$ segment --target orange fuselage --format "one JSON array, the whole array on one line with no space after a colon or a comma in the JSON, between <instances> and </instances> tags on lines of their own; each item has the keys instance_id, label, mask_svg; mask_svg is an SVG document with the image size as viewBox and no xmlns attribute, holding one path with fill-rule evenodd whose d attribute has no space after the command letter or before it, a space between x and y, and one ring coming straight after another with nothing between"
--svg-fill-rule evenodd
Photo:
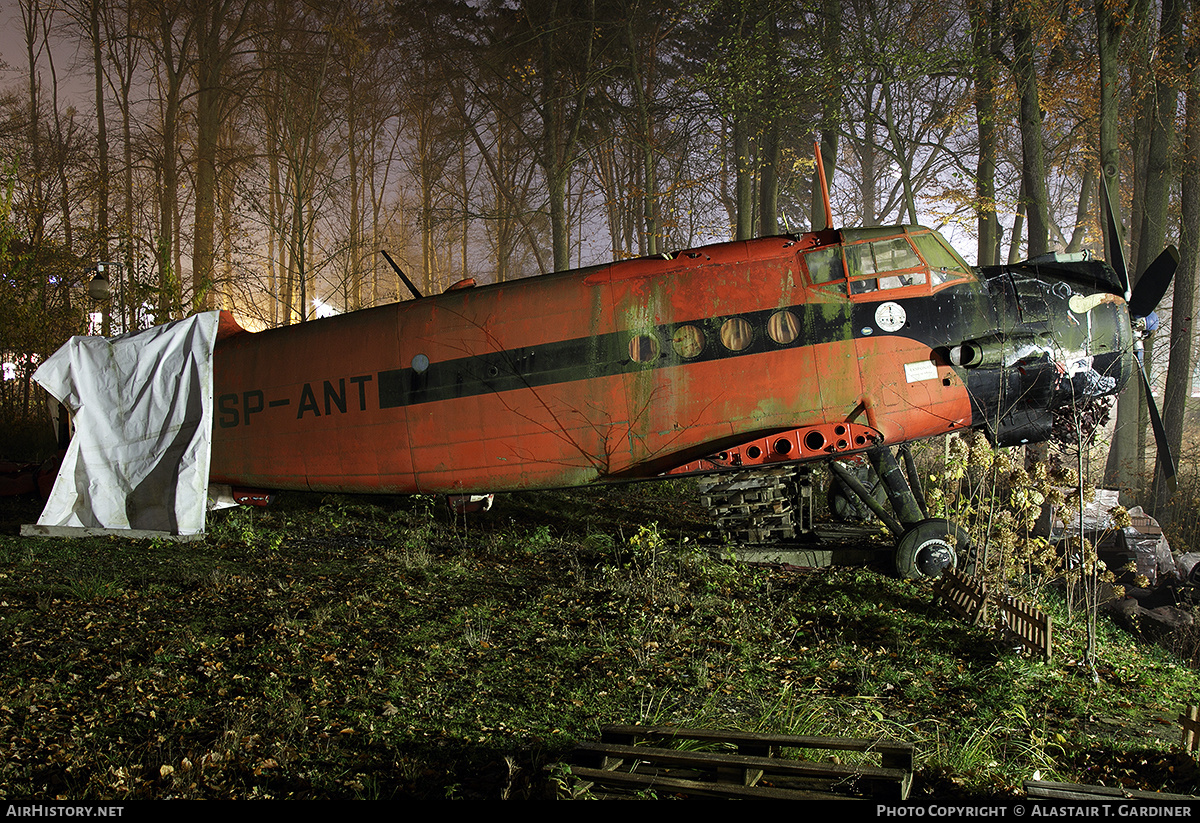
<instances>
[{"instance_id":1,"label":"orange fuselage","mask_svg":"<svg viewBox=\"0 0 1200 823\"><path fill-rule=\"evenodd\" d=\"M446 293L269 331L226 335L216 347L212 479L232 485L356 492L474 492L557 487L657 476L690 461L775 433L840 422L862 423L892 443L972 425L972 408L962 381L925 341L905 335L904 324L874 311L879 305L902 306L955 287L978 291L975 280L918 278L915 284L859 296L811 271L804 252L836 242L836 232L722 244L680 253L669 259L647 258Z\"/></svg>"}]
</instances>

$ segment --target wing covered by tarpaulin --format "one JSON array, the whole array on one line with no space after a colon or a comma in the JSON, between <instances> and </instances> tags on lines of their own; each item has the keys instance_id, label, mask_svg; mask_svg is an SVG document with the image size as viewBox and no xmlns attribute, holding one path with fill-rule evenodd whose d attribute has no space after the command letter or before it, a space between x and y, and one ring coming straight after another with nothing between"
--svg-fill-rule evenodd
<instances>
[{"instance_id":1,"label":"wing covered by tarpaulin","mask_svg":"<svg viewBox=\"0 0 1200 823\"><path fill-rule=\"evenodd\" d=\"M213 404L213 354L221 313L214 311L115 338L74 337L35 371L34 379L75 415L75 431L50 496L37 525L163 531L182 535L203 534L209 473Z\"/></svg>"}]
</instances>

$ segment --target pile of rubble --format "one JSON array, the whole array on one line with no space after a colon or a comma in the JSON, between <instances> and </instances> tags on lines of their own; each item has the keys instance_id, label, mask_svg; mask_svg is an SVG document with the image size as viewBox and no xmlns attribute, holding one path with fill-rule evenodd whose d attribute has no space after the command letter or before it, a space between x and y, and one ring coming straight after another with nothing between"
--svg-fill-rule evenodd
<instances>
[{"instance_id":1,"label":"pile of rubble","mask_svg":"<svg viewBox=\"0 0 1200 823\"><path fill-rule=\"evenodd\" d=\"M1117 577L1113 583L1102 585L1101 608L1112 616L1117 623L1135 635L1149 639L1161 639L1187 632L1195 623L1192 610L1191 592L1200 581L1200 552L1173 553L1159 523L1139 507L1128 510L1129 522L1123 526L1119 524L1113 510L1118 508L1118 491L1097 490L1093 501L1085 507L1083 515L1084 537L1096 547L1098 557ZM1080 524L1078 514L1065 523L1048 512L1042 522L1044 534L1055 541L1079 534Z\"/></svg>"}]
</instances>

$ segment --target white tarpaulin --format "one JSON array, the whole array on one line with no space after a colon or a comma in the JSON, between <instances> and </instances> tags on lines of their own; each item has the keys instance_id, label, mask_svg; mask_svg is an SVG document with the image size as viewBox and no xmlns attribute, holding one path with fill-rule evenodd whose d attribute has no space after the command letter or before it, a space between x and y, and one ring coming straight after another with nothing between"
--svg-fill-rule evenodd
<instances>
[{"instance_id":1,"label":"white tarpaulin","mask_svg":"<svg viewBox=\"0 0 1200 823\"><path fill-rule=\"evenodd\" d=\"M163 531L184 535L204 533L211 444L214 348L220 313L213 311L143 331L112 338L75 336L35 371L34 379L75 414L75 432L37 526L52 526Z\"/></svg>"}]
</instances>

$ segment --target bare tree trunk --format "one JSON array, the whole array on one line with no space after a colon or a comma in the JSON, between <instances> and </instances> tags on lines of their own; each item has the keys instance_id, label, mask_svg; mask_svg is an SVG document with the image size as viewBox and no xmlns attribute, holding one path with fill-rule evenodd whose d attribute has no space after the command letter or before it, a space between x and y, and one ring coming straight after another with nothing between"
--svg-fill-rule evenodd
<instances>
[{"instance_id":1,"label":"bare tree trunk","mask_svg":"<svg viewBox=\"0 0 1200 823\"><path fill-rule=\"evenodd\" d=\"M995 177L998 147L996 97L997 70L994 56L996 30L988 21L999 18L997 3L986 0L972 0L968 5L971 20L974 76L974 97L979 145L979 158L976 175L976 214L978 240L977 253L977 264L981 266L994 265L999 262L1000 227L996 212L995 193Z\"/></svg>"},{"instance_id":2,"label":"bare tree trunk","mask_svg":"<svg viewBox=\"0 0 1200 823\"><path fill-rule=\"evenodd\" d=\"M752 154L749 133L748 115L744 112L735 112L733 126L733 157L735 165L735 197L736 221L735 240L746 240L753 237L754 217L754 160Z\"/></svg>"},{"instance_id":3,"label":"bare tree trunk","mask_svg":"<svg viewBox=\"0 0 1200 823\"><path fill-rule=\"evenodd\" d=\"M779 169L782 162L782 150L779 133L780 125L778 117L773 119L765 126L761 150L759 189L759 212L760 236L771 236L779 234Z\"/></svg>"},{"instance_id":4,"label":"bare tree trunk","mask_svg":"<svg viewBox=\"0 0 1200 823\"><path fill-rule=\"evenodd\" d=\"M108 143L105 106L103 62L103 42L101 38L100 15L100 0L91 0L89 7L89 29L92 51L94 78L94 90L96 110L98 177L96 185L97 217L96 229L98 246L98 255L101 260L108 260L109 224L109 174ZM106 337L110 331L105 330Z\"/></svg>"},{"instance_id":5,"label":"bare tree trunk","mask_svg":"<svg viewBox=\"0 0 1200 823\"><path fill-rule=\"evenodd\" d=\"M33 196L30 212L32 219L30 238L31 249L35 254L40 246L44 230L45 201L43 160L40 133L40 92L37 67L39 54L42 47L39 36L40 22L43 12L39 0L22 0L20 5L25 46L28 63L28 138L29 148L27 166L24 172L32 182L30 186Z\"/></svg>"},{"instance_id":6,"label":"bare tree trunk","mask_svg":"<svg viewBox=\"0 0 1200 823\"><path fill-rule=\"evenodd\" d=\"M1021 255L1021 244L1024 230L1026 201L1024 194L1024 182L1022 182L1019 192L1013 226L1009 239L1009 249L1007 261L1011 265L1030 255Z\"/></svg>"},{"instance_id":7,"label":"bare tree trunk","mask_svg":"<svg viewBox=\"0 0 1200 823\"><path fill-rule=\"evenodd\" d=\"M1175 75L1182 58L1182 17L1179 0L1162 0L1157 54L1160 70L1155 72L1155 90L1145 146L1145 161L1135 179L1141 182L1141 196L1134 201L1138 227L1134 269L1130 273L1131 279L1140 274L1161 251L1165 242L1168 196L1172 180L1171 154L1174 145L1178 90L1175 85ZM1131 380L1118 399L1117 420L1105 474L1122 492L1126 504L1154 502L1145 500L1147 407L1143 394L1142 380ZM1146 341L1144 364L1149 375L1151 367L1152 342Z\"/></svg>"},{"instance_id":8,"label":"bare tree trunk","mask_svg":"<svg viewBox=\"0 0 1200 823\"><path fill-rule=\"evenodd\" d=\"M1027 257L1032 258L1049 251L1048 195L1046 187L1038 78L1035 57L1036 46L1028 6L1019 3L1014 10L1011 28L1014 45L1013 67L1019 95L1019 113L1022 153L1022 189L1029 235Z\"/></svg>"},{"instance_id":9,"label":"bare tree trunk","mask_svg":"<svg viewBox=\"0 0 1200 823\"><path fill-rule=\"evenodd\" d=\"M51 77L51 105L53 113L54 128L55 172L58 178L59 205L62 221L62 239L64 250L69 255L74 253L74 230L72 214L72 193L67 171L68 158L73 128L64 133L63 116L59 104L59 86L53 51L48 49L46 55ZM43 19L44 30L43 39L48 43L52 23L53 9ZM73 111L67 115L73 117Z\"/></svg>"},{"instance_id":10,"label":"bare tree trunk","mask_svg":"<svg viewBox=\"0 0 1200 823\"><path fill-rule=\"evenodd\" d=\"M895 161L901 172L901 182L903 189L905 208L908 214L908 222L912 225L918 224L918 220L912 178L912 163L902 144L896 126L894 110L892 102L892 78L885 78L881 86L882 99L884 104L885 122Z\"/></svg>"},{"instance_id":11,"label":"bare tree trunk","mask_svg":"<svg viewBox=\"0 0 1200 823\"><path fill-rule=\"evenodd\" d=\"M842 111L841 69L843 5L842 0L821 0L821 77L824 82L819 126L820 136L820 150L827 181L832 186L837 164L838 144L838 125ZM810 219L813 230L833 227L824 225L825 220L823 196L814 177Z\"/></svg>"},{"instance_id":12,"label":"bare tree trunk","mask_svg":"<svg viewBox=\"0 0 1200 823\"><path fill-rule=\"evenodd\" d=\"M349 292L346 309L350 311L356 311L362 307L362 293L363 289L361 257L362 239L361 197L360 164L360 156L361 150L355 96L351 84L347 117L347 146L349 171L350 221L348 228L348 237L347 262L349 270Z\"/></svg>"},{"instance_id":13,"label":"bare tree trunk","mask_svg":"<svg viewBox=\"0 0 1200 823\"><path fill-rule=\"evenodd\" d=\"M137 280L135 237L134 175L131 90L139 56L138 43L133 27L133 0L128 0L119 8L93 0L93 9L104 9L103 26L103 40L107 47L108 64L113 67L121 116L123 211L121 218L121 247L124 265L120 274L121 282L116 294L119 315L122 319L120 332L131 331L139 325L140 299L134 287Z\"/></svg>"},{"instance_id":14,"label":"bare tree trunk","mask_svg":"<svg viewBox=\"0 0 1200 823\"><path fill-rule=\"evenodd\" d=\"M1192 320L1196 306L1196 287L1197 271L1200 266L1200 47L1189 48L1187 63L1191 68L1188 75L1181 194L1182 217L1180 225L1180 263L1175 275L1169 343L1170 357L1163 403L1162 416L1169 446L1177 458L1181 453L1187 399L1191 390L1194 337ZM1165 528L1175 520L1175 501L1166 484L1162 465L1156 463L1154 515Z\"/></svg>"},{"instance_id":15,"label":"bare tree trunk","mask_svg":"<svg viewBox=\"0 0 1200 823\"><path fill-rule=\"evenodd\" d=\"M1081 250L1090 221L1089 216L1090 211L1089 206L1092 191L1096 183L1096 172L1092 165L1085 166L1080 185L1080 189L1074 226L1071 237L1065 248L1066 253L1074 253Z\"/></svg>"},{"instance_id":16,"label":"bare tree trunk","mask_svg":"<svg viewBox=\"0 0 1200 823\"><path fill-rule=\"evenodd\" d=\"M199 0L195 7L197 35L197 79L195 217L192 268L193 303L197 310L211 307L210 292L214 279L217 154L222 122L227 115L232 97L226 84L228 71L233 53L244 36L253 4L244 0Z\"/></svg>"},{"instance_id":17,"label":"bare tree trunk","mask_svg":"<svg viewBox=\"0 0 1200 823\"><path fill-rule=\"evenodd\" d=\"M875 142L876 135L875 131L876 125L875 117L869 115L863 119L862 127L864 132L862 141L851 140L852 145L857 144L856 149L860 170L860 208L862 225L869 227L878 225L879 181L878 169L879 165L878 154ZM874 109L874 95L878 85L870 82L867 89L866 102L870 107L869 111Z\"/></svg>"},{"instance_id":18,"label":"bare tree trunk","mask_svg":"<svg viewBox=\"0 0 1200 823\"><path fill-rule=\"evenodd\" d=\"M560 70L561 46L559 39L570 21L567 12L562 11L557 0L551 0L544 21L531 21L539 41L542 83L537 106L542 125L540 162L545 175L551 227L554 271L570 267L568 211L567 197L569 176L574 165L577 146L589 98L587 78L593 70L594 34L598 29L595 0L586 0L584 17L578 21L585 32L581 53L577 55L575 87L566 90L561 86L565 73Z\"/></svg>"}]
</instances>

